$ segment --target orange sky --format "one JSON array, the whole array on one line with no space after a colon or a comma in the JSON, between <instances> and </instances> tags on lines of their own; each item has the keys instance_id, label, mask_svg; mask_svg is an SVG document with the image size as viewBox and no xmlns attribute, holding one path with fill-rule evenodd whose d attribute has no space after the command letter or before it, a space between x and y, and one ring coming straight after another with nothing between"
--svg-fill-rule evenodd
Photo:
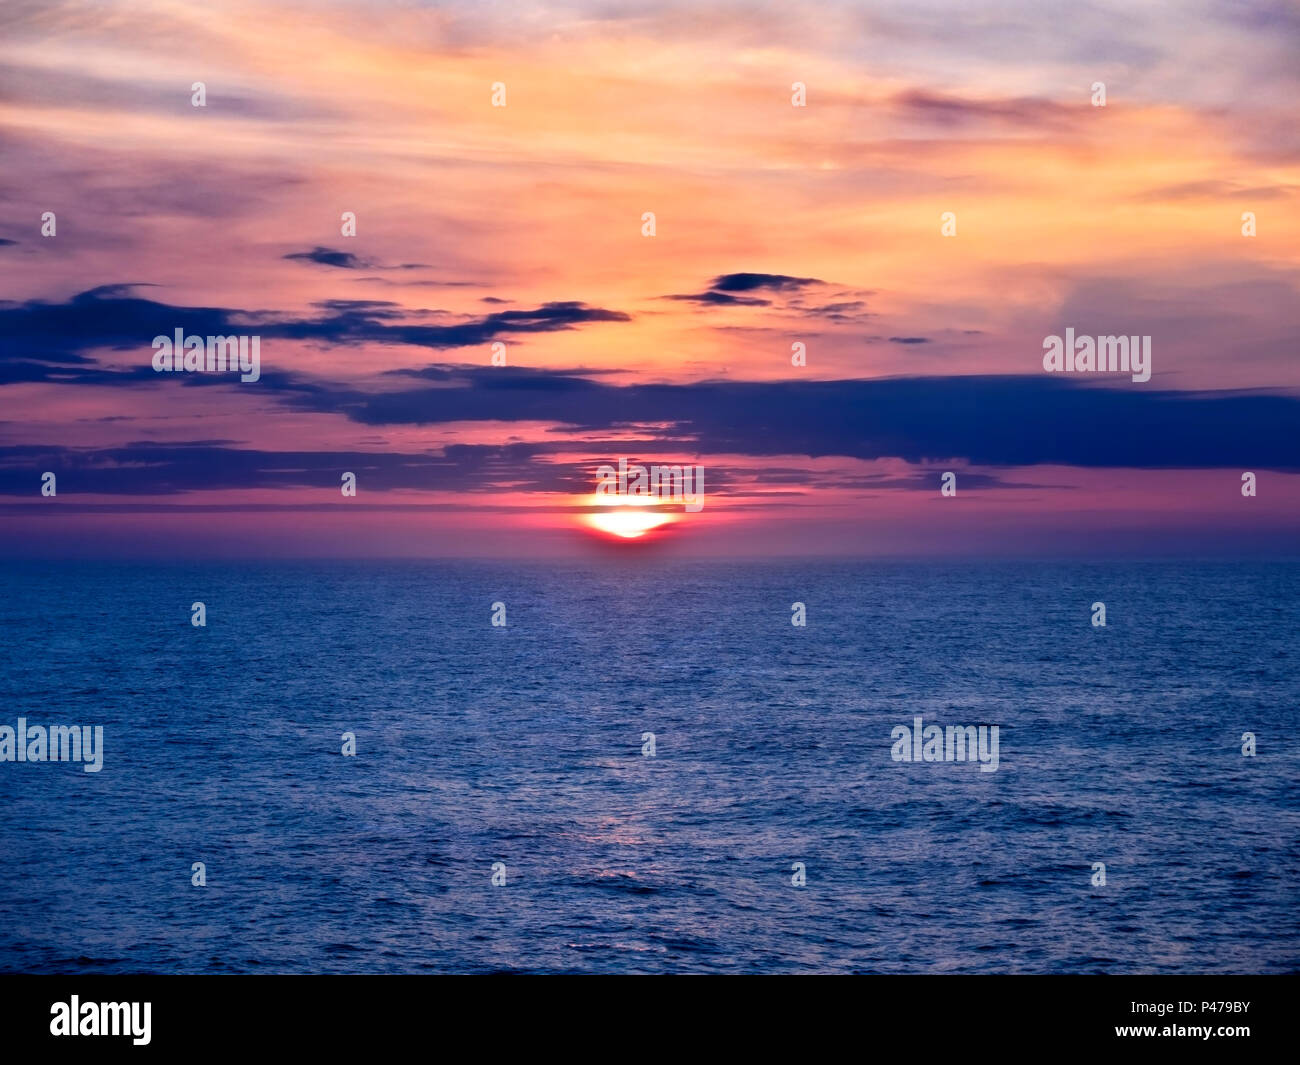
<instances>
[{"instance_id":1,"label":"orange sky","mask_svg":"<svg viewBox=\"0 0 1300 1065\"><path fill-rule=\"evenodd\" d=\"M327 314L379 315L360 330L263 340L264 386L185 387L161 378L123 386L19 372L0 383L5 507L35 537L83 551L90 542L139 542L133 521L172 537L196 519L161 506L216 507L205 519L251 551L277 552L285 528L298 528L304 552L331 554L364 539L380 554L572 549L580 485L518 486L499 470L476 490L465 480L362 483L356 514L301 517L298 506L339 505L335 476L282 480L97 483L93 473L69 477L63 528L34 513L40 461L93 472L97 456L140 443L271 452L478 454L454 448L542 447L528 462L577 471L674 440L664 458L719 469L705 512L674 523L684 550L852 553L1015 543L1020 529L1040 547L1082 530L1284 533L1295 528L1300 490L1288 456L1259 453L1270 486L1243 520L1236 468L1048 461L973 463L963 453L933 453L926 462L855 446L824 454L792 430L787 452L703 449L686 423L583 424L515 412L429 422L363 420L345 397L333 406L285 398L275 375L327 384L331 394L401 390L425 366L489 367L493 341L521 371L578 371L610 386L738 381L790 382L1041 374L1042 337L1065 330L1153 336L1152 390L1294 392L1297 386L1300 141L1294 122L1300 11L1294 4L1244 4L1228 17L1213 5L981 4L819 4L814 17L786 4L259 4L6 4L0 126L7 159L0 268L15 316L107 284L155 305L222 310L253 323L314 321ZM406 343L383 325L454 327L559 304L611 312L554 329L500 322L465 344ZM148 364L149 335L132 344L109 329L102 345L75 336L76 353L101 369L131 373ZM993 479L961 497L962 527L935 527L940 470L982 471ZM5 353L20 361L58 348L47 328ZM342 266L305 258L316 248L350 257ZM40 237L43 211L58 215L57 237ZM356 237L341 235L341 212L356 212ZM872 476L928 486L863 487ZM806 345L807 366L791 366L791 344ZM206 107L190 105L194 81L206 85ZM941 235L943 212L956 215L956 236ZM805 85L807 106L791 106L793 83ZM1242 236L1242 212L1254 213L1256 236ZM1093 106L1094 82L1106 83L1106 106ZM493 83L504 83L506 106L492 107ZM655 236L641 235L645 211L655 213Z\"/></svg>"}]
</instances>

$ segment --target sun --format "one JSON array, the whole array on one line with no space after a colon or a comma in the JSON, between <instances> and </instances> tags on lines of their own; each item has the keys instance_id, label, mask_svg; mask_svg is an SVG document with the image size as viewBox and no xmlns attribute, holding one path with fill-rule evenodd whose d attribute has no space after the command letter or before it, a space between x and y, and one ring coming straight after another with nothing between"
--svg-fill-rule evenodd
<instances>
[{"instance_id":1,"label":"sun","mask_svg":"<svg viewBox=\"0 0 1300 1065\"><path fill-rule=\"evenodd\" d=\"M656 501L647 497L594 495L589 497L590 505L599 508L583 515L583 521L594 530L615 538L628 540L639 539L653 530L675 522L677 518L676 514L660 511L656 506Z\"/></svg>"}]
</instances>

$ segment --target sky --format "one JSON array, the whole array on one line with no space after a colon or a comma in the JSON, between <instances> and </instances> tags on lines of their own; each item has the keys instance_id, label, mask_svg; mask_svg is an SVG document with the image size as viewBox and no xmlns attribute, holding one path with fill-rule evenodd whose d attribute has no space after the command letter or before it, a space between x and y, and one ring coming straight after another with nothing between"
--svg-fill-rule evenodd
<instances>
[{"instance_id":1,"label":"sky","mask_svg":"<svg viewBox=\"0 0 1300 1065\"><path fill-rule=\"evenodd\" d=\"M0 15L0 547L8 557L626 557L1295 554L1300 530L1300 123L1300 4L1293 2L759 3L61 2L7 0ZM597 469L620 461L703 467L704 509L652 506L655 528L619 524L630 502L595 496ZM154 337L257 335L261 376L155 371ZM1150 336L1152 376L1044 371L1044 338Z\"/></svg>"}]
</instances>

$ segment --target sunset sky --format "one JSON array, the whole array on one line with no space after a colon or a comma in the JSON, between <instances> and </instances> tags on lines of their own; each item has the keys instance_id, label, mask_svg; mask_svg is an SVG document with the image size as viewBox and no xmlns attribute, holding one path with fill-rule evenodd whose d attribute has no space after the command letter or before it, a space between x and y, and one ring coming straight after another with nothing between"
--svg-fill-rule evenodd
<instances>
[{"instance_id":1,"label":"sunset sky","mask_svg":"<svg viewBox=\"0 0 1300 1065\"><path fill-rule=\"evenodd\" d=\"M707 556L1294 552L1300 532L1300 5L1292 2L1080 3L451 3L60 3L7 0L0 12L0 540L7 555L580 557L610 550L585 523L598 465L627 460L704 466L706 505L621 550ZM151 338L175 331L261 336L261 379L154 373ZM1074 332L1152 336L1152 379L1043 372L1043 337ZM957 496L940 496L941 472L957 472ZM1258 474L1258 496L1242 497L1241 472ZM357 473L357 498L340 495L342 472ZM57 497L41 496L42 472L57 474ZM55 212L57 235L41 236L42 213ZM356 213L356 236L341 234L342 212ZM1253 212L1258 235L1242 236L1242 212ZM191 105L193 82L205 83L206 107ZM791 106L793 83L806 85L806 107ZM507 366L492 366L492 343L505 344ZM793 344L806 345L807 366L791 366Z\"/></svg>"}]
</instances>

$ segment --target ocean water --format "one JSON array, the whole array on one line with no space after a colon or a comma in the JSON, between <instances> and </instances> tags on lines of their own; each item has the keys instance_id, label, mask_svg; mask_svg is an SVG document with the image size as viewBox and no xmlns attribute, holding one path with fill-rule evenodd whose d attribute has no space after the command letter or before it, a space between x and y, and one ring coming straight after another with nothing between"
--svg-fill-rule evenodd
<instances>
[{"instance_id":1,"label":"ocean water","mask_svg":"<svg viewBox=\"0 0 1300 1065\"><path fill-rule=\"evenodd\" d=\"M0 577L0 723L103 725L104 767L94 774L73 763L0 763L0 970L35 972L1160 972L1275 972L1300 970L1300 563L671 563L630 555L626 563L540 565L424 563L9 565ZM893 761L890 730L920 715L927 724L998 724L999 764ZM190 604L206 603L207 627L190 625ZM807 604L807 627L791 626L793 602ZM1093 602L1106 603L1107 627L1091 626ZM1242 757L1242 733L1257 735L1258 755ZM489 624L495 601L506 603L506 627ZM341 755L343 732L356 734L357 756ZM191 885L192 863L206 863L206 885ZM656 756L642 756L642 733L654 733ZM1106 886L1092 885L1094 862L1106 864ZM505 863L505 886L491 884L495 862Z\"/></svg>"}]
</instances>

